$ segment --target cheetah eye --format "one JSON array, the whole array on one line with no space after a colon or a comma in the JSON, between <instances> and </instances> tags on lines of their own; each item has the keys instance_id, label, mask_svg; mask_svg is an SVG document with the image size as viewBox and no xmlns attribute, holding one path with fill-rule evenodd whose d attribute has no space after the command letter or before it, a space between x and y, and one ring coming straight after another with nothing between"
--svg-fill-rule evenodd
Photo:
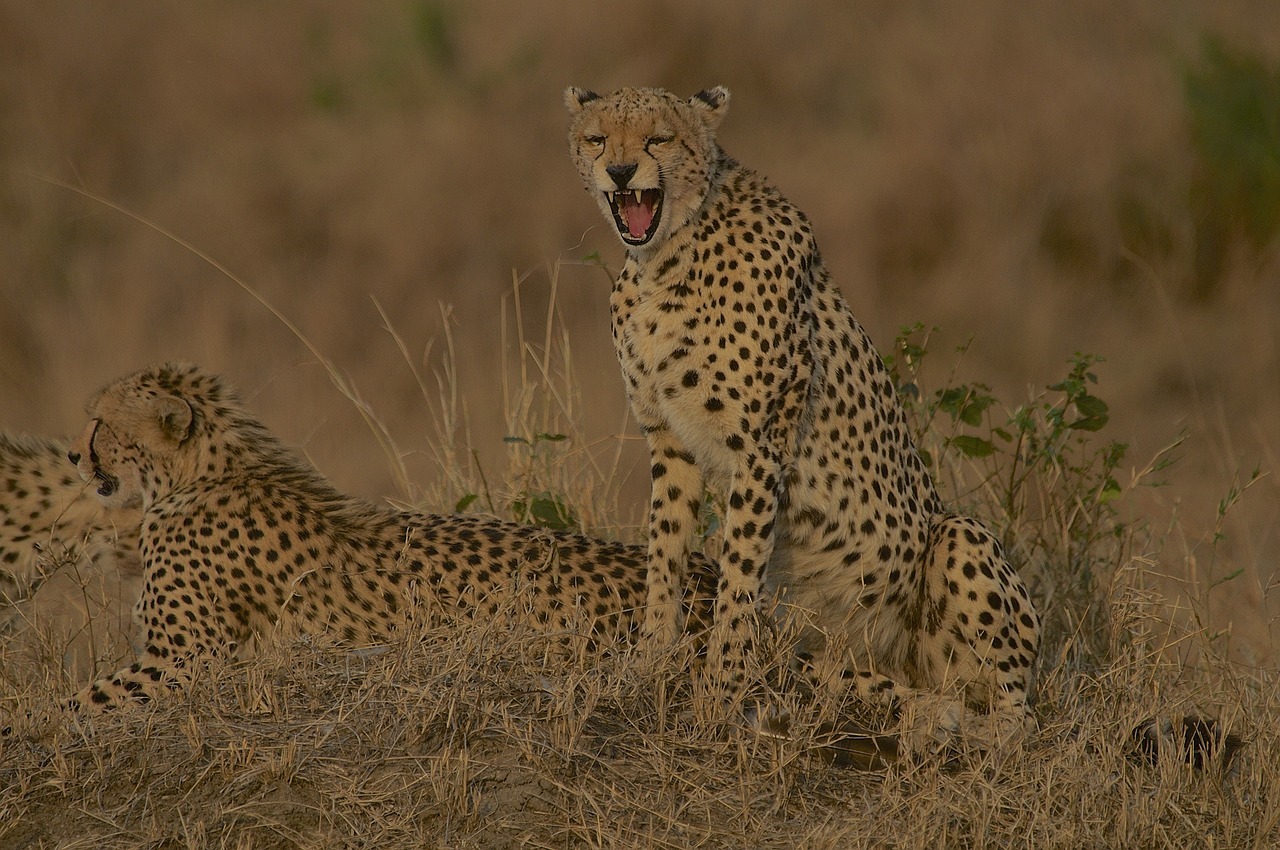
<instances>
[{"instance_id":1,"label":"cheetah eye","mask_svg":"<svg viewBox=\"0 0 1280 850\"><path fill-rule=\"evenodd\" d=\"M659 146L667 144L673 141L674 137L670 135L657 135L646 138L646 148L655 146Z\"/></svg>"},{"instance_id":2,"label":"cheetah eye","mask_svg":"<svg viewBox=\"0 0 1280 850\"><path fill-rule=\"evenodd\" d=\"M603 146L607 138L602 135L590 135L585 137L584 138L584 142L588 145L595 147Z\"/></svg>"}]
</instances>

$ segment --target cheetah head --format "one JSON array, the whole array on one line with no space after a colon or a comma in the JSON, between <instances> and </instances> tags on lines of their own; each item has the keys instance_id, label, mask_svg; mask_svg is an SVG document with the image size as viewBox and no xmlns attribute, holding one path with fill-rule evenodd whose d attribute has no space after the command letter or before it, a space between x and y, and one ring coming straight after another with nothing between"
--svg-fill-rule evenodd
<instances>
[{"instance_id":1,"label":"cheetah head","mask_svg":"<svg viewBox=\"0 0 1280 850\"><path fill-rule=\"evenodd\" d=\"M727 112L729 93L723 86L703 91L686 100L660 89L625 88L604 96L572 86L565 91L565 102L571 117L569 137L571 153L588 192L595 196L606 218L613 222L622 241L633 252L652 250L695 216L707 195L719 153L713 132Z\"/></svg>"},{"instance_id":2,"label":"cheetah head","mask_svg":"<svg viewBox=\"0 0 1280 850\"><path fill-rule=\"evenodd\" d=\"M96 487L96 495L109 507L144 506L164 487L172 484L178 458L189 451L201 414L200 407L182 387L200 373L194 367L184 364L171 364L131 375L106 387L97 394L87 407L89 422L72 444L68 456L85 482Z\"/></svg>"}]
</instances>

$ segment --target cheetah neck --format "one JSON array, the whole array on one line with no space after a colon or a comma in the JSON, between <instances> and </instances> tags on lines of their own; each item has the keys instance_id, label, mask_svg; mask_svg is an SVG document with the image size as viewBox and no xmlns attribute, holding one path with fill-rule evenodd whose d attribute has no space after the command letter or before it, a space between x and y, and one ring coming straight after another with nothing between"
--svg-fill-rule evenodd
<instances>
[{"instance_id":1,"label":"cheetah neck","mask_svg":"<svg viewBox=\"0 0 1280 850\"><path fill-rule=\"evenodd\" d=\"M200 510L227 511L251 511L268 499L305 507L309 513L325 515L333 525L354 529L367 528L399 515L393 508L339 492L325 477L287 447L255 420L246 417L216 426L221 438L202 447L202 451L177 470L155 472L145 480L147 496L145 511L150 517L182 518Z\"/></svg>"}]
</instances>

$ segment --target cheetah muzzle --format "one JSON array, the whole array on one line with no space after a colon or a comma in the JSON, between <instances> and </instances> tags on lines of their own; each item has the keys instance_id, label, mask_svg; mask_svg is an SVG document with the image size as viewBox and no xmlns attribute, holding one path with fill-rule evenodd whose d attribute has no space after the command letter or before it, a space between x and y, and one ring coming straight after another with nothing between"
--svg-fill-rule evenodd
<instances>
[{"instance_id":1,"label":"cheetah muzzle","mask_svg":"<svg viewBox=\"0 0 1280 850\"><path fill-rule=\"evenodd\" d=\"M97 430L97 423L93 423L88 431L86 443L89 447L87 462L89 473L86 484L97 483L95 491L98 496L104 498L109 498L117 493L120 487L119 479L103 470L99 465L96 455L92 448L92 442ZM82 452L72 448L67 454L67 458L74 466L81 467Z\"/></svg>"}]
</instances>

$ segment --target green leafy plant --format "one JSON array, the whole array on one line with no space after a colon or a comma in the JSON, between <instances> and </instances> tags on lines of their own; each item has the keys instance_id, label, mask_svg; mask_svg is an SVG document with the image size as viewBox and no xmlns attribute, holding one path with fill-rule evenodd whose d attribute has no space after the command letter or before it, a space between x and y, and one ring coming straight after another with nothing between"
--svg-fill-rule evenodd
<instances>
[{"instance_id":1,"label":"green leafy plant","mask_svg":"<svg viewBox=\"0 0 1280 850\"><path fill-rule=\"evenodd\" d=\"M524 485L508 505L513 518L520 522L561 530L579 528L579 520L563 496L544 489L534 489L532 474L526 475ZM547 455L546 447L563 443L568 439L565 434L537 432L530 438L509 435L503 439L506 444L527 448L530 461L528 468L532 470L533 462L539 459L549 464L552 459Z\"/></svg>"},{"instance_id":2,"label":"green leafy plant","mask_svg":"<svg viewBox=\"0 0 1280 850\"><path fill-rule=\"evenodd\" d=\"M1255 251L1267 247L1280 231L1280 68L1268 66L1261 58L1236 50L1217 37L1204 38L1200 62L1184 71L1183 91L1196 158L1196 168L1190 188L1189 201L1195 225L1194 294L1206 298L1216 287L1234 243L1243 241Z\"/></svg>"},{"instance_id":3,"label":"green leafy plant","mask_svg":"<svg viewBox=\"0 0 1280 850\"><path fill-rule=\"evenodd\" d=\"M910 421L921 456L944 491L944 500L977 514L997 508L997 515L981 517L995 529L1044 604L1045 631L1059 642L1073 634L1102 635L1106 607L1098 604L1099 587L1118 569L1126 555L1129 530L1120 513L1121 496L1173 462L1173 445L1164 451L1126 488L1118 482L1118 471L1128 452L1127 444L1102 437L1110 418L1108 404L1097 394L1099 355L1077 353L1069 360L1067 374L1015 406L1002 403L986 383L958 381L955 367L936 390L927 390L923 374L935 329L918 323L901 329L891 353L884 358ZM1083 641L1087 652L1104 652L1103 642ZM956 350L963 356L968 344Z\"/></svg>"}]
</instances>

